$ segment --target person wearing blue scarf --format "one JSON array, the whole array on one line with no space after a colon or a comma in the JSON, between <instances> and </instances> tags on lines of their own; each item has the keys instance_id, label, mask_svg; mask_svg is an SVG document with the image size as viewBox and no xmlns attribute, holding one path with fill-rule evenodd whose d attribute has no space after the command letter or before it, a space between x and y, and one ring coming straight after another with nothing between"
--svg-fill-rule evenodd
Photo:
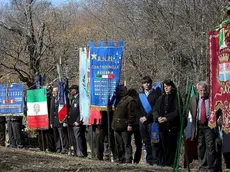
<instances>
[{"instance_id":1,"label":"person wearing blue scarf","mask_svg":"<svg viewBox=\"0 0 230 172\"><path fill-rule=\"evenodd\" d=\"M156 101L161 94L161 89L159 88L152 87L152 79L148 76L146 76L142 78L142 85L137 102L137 109L139 112L139 125L142 139L145 147L146 153L146 158L145 160L147 164L151 165L155 164L159 165L159 145L157 144L153 144L151 143L152 125L153 122L152 111L154 108Z\"/></svg>"}]
</instances>

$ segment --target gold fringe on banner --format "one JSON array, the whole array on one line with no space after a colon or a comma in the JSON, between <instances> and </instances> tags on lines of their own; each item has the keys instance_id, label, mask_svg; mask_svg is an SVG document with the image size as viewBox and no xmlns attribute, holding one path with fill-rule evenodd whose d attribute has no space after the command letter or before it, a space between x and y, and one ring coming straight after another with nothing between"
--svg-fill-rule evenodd
<instances>
[{"instance_id":1,"label":"gold fringe on banner","mask_svg":"<svg viewBox=\"0 0 230 172\"><path fill-rule=\"evenodd\" d=\"M213 123L209 122L208 125L210 128L215 128L216 126L216 122Z\"/></svg>"},{"instance_id":2,"label":"gold fringe on banner","mask_svg":"<svg viewBox=\"0 0 230 172\"><path fill-rule=\"evenodd\" d=\"M113 107L104 106L100 106L90 105L90 108L92 108L99 111L104 111L111 110L115 110L115 109L114 105Z\"/></svg>"},{"instance_id":3,"label":"gold fringe on banner","mask_svg":"<svg viewBox=\"0 0 230 172\"><path fill-rule=\"evenodd\" d=\"M224 133L229 134L230 132L230 128L229 127L227 128L228 127L223 127L222 130Z\"/></svg>"}]
</instances>

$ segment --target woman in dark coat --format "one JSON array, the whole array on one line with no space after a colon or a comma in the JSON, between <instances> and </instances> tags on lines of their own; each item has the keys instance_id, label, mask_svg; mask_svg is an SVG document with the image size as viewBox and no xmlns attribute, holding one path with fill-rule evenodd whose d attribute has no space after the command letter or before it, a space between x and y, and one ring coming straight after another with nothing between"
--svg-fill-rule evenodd
<instances>
[{"instance_id":1,"label":"woman in dark coat","mask_svg":"<svg viewBox=\"0 0 230 172\"><path fill-rule=\"evenodd\" d=\"M176 86L175 85L172 80L165 80L163 83L164 90L163 94L159 97L156 103L155 108L153 112L153 116L156 122L158 122L159 126L160 146L160 165L167 166L172 166L174 161L177 145L177 141L179 133L180 127L180 120L178 103Z\"/></svg>"},{"instance_id":2,"label":"woman in dark coat","mask_svg":"<svg viewBox=\"0 0 230 172\"><path fill-rule=\"evenodd\" d=\"M133 98L128 95L127 89L125 86L121 85L116 92L118 100L115 104L115 109L113 118L112 123L112 128L114 132L115 143L118 155L118 159L119 163L132 163L132 154L131 135L133 130L133 126L136 120L135 112L136 108L136 102Z\"/></svg>"}]
</instances>

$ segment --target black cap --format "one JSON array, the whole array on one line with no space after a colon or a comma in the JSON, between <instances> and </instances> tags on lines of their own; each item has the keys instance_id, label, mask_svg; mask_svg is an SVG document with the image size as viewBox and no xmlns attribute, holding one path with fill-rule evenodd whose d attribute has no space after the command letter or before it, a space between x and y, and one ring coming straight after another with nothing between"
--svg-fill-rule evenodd
<instances>
[{"instance_id":1,"label":"black cap","mask_svg":"<svg viewBox=\"0 0 230 172\"><path fill-rule=\"evenodd\" d=\"M79 86L77 85L72 85L70 88L70 90L73 89L79 90Z\"/></svg>"}]
</instances>

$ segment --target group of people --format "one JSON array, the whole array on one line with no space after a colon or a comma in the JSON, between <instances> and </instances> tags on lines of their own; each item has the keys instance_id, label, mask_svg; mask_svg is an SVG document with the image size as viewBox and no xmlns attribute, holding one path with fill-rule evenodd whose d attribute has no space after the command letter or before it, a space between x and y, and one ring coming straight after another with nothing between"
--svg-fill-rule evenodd
<instances>
[{"instance_id":1,"label":"group of people","mask_svg":"<svg viewBox=\"0 0 230 172\"><path fill-rule=\"evenodd\" d=\"M88 137L95 139L91 142L91 150L94 150L98 160L106 160L110 158L110 151L112 152L113 160L120 163L139 163L142 155L142 147L144 146L146 153L145 158L145 162L150 165L167 166L173 167L178 141L181 123L186 121L181 121L179 110L182 105L182 99L178 96L176 86L172 80L164 80L161 87L153 87L152 79L148 76L142 77L142 85L139 90L131 89L128 90L126 86L121 85L116 89L116 96L115 109L109 112L110 118L108 118L108 114L104 111L100 112L102 116L100 125L94 125L88 132L96 137ZM50 128L44 131L45 143L41 149L47 149L59 153L74 155L80 157L87 157L86 127L80 117L79 102L79 89L77 85L74 85L69 88L70 90L68 114L66 120L61 123L58 117L58 86L53 86L52 90L52 94L48 95L49 118ZM219 136L216 128L209 128L208 124L209 114L209 109L208 86L205 82L199 82L197 85L198 94L190 99L190 109L192 116L192 134L191 141L197 142L196 147L199 163L199 170L215 171L221 171L221 156L219 150L216 149L216 140ZM15 137L9 138L10 146L21 148L22 144L15 134ZM135 153L133 153L132 138L133 134L135 142ZM229 156L225 156L225 161L228 169L229 165ZM9 133L11 127L13 130L15 125L9 124ZM153 135L153 124L155 128L155 132ZM110 133L107 132L110 125Z\"/></svg>"},{"instance_id":2,"label":"group of people","mask_svg":"<svg viewBox=\"0 0 230 172\"><path fill-rule=\"evenodd\" d=\"M49 115L49 129L44 133L46 142L44 149L48 149L48 151L53 151L59 153L65 154L69 153L76 156L81 157L87 157L87 146L86 142L85 133L86 126L83 125L83 121L80 119L79 96L79 87L76 85L74 85L69 88L70 90L68 112L68 114L65 120L61 122L58 116L59 106L58 85L54 85L52 88L52 92L47 96L49 104L48 103ZM41 139L38 140L42 141ZM42 145L42 143L39 144ZM53 142L52 140L53 137Z\"/></svg>"},{"instance_id":3,"label":"group of people","mask_svg":"<svg viewBox=\"0 0 230 172\"><path fill-rule=\"evenodd\" d=\"M22 131L23 127L22 122L23 118L20 116L7 116L9 117L0 116L0 146L5 146L6 144L6 131L7 129L8 137L8 147L14 148L18 148L20 149L24 147L23 144L23 136Z\"/></svg>"},{"instance_id":4,"label":"group of people","mask_svg":"<svg viewBox=\"0 0 230 172\"><path fill-rule=\"evenodd\" d=\"M177 146L178 135L180 130L180 118L175 84L170 80L165 80L163 83L163 90L159 87L153 87L151 78L147 76L142 79L142 86L138 93L133 90L127 90L125 86L120 86L117 93L118 101L115 106L115 110L112 122L112 127L114 131L116 149L118 153L118 158L119 162L131 163L133 158L132 156L131 135L133 134L139 136L134 138L136 142L142 140L146 151L145 162L150 165L173 166L173 164ZM159 132L154 133L159 135L156 139L152 138L153 131L152 128L153 123L157 124ZM139 157L133 162L138 163L140 158L140 153L136 153ZM143 144L139 143L138 142L136 151L141 151L138 147Z\"/></svg>"}]
</instances>

